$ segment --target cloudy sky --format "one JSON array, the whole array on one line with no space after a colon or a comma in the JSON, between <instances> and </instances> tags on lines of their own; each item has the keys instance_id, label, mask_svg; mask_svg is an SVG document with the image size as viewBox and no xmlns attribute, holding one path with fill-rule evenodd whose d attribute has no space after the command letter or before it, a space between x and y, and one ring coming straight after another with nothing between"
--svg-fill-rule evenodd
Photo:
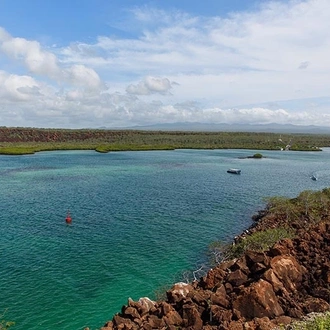
<instances>
[{"instance_id":1,"label":"cloudy sky","mask_svg":"<svg viewBox=\"0 0 330 330\"><path fill-rule=\"evenodd\" d=\"M15 126L67 128L127 127L131 126L181 122L264 124L269 123L330 126L330 0L207 0L203 1L171 0L0 0L0 126Z\"/></svg>"}]
</instances>

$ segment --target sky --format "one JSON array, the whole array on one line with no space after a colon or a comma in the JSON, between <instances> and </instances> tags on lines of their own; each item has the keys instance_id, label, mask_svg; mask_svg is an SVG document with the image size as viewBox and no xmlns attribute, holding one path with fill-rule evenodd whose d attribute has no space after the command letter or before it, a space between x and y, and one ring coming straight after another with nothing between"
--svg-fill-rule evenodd
<instances>
[{"instance_id":1,"label":"sky","mask_svg":"<svg viewBox=\"0 0 330 330\"><path fill-rule=\"evenodd\" d=\"M284 124L330 126L330 0L322 0L156 0L0 0L0 126L18 127L71 128L113 128L142 126L167 123L258 124Z\"/></svg>"}]
</instances>

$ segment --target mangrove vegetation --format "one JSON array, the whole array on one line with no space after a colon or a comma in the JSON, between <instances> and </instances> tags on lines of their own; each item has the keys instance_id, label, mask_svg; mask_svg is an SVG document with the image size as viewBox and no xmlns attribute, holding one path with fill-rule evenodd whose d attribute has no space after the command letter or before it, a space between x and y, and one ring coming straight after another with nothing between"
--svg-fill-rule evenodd
<instances>
[{"instance_id":1,"label":"mangrove vegetation","mask_svg":"<svg viewBox=\"0 0 330 330\"><path fill-rule=\"evenodd\" d=\"M320 151L322 147L330 147L330 135L320 134L290 134L264 133L238 132L199 132L177 131L152 131L130 130L86 129L55 129L27 128L17 127L13 128L5 127L0 127L0 153L16 155L21 154L30 154L40 151L63 150L94 150L100 152L146 150L196 149L243 149L266 150L283 150L287 149L305 151Z\"/></svg>"}]
</instances>

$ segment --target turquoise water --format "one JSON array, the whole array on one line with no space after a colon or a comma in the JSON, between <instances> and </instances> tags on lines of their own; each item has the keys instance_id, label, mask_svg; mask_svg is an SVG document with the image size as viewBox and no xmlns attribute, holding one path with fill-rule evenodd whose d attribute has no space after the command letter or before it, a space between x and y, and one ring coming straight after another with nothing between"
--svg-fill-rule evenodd
<instances>
[{"instance_id":1,"label":"turquoise water","mask_svg":"<svg viewBox=\"0 0 330 330\"><path fill-rule=\"evenodd\" d=\"M7 310L4 318L16 321L15 329L59 329L78 330L88 326L92 329L99 328L126 304L128 296L135 300L144 296L154 298L155 291L161 290L164 286L181 279L183 272L195 270L204 262L208 244L215 240L228 240L250 225L252 215L264 205L263 197L278 195L293 197L303 190L328 188L330 181L330 148L321 152L298 152L262 151L265 158L260 160L239 158L252 155L256 151L240 150L190 150L135 152L120 152L104 154L88 151L43 152L25 156L0 156L1 201L0 224L0 312ZM225 173L229 167L237 167L243 170L241 176ZM65 216L69 208L73 219L72 225L65 225ZM317 182L310 179L312 174L318 175Z\"/></svg>"}]
</instances>

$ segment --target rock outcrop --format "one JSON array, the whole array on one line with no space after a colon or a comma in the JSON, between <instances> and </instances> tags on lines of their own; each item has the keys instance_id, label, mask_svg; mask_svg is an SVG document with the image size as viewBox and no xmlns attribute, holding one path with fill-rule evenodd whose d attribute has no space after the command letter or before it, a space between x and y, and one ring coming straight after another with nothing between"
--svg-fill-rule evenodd
<instances>
[{"instance_id":1,"label":"rock outcrop","mask_svg":"<svg viewBox=\"0 0 330 330\"><path fill-rule=\"evenodd\" d=\"M145 298L137 302L129 300L127 306L123 306L121 313L114 316L112 320L105 324L102 330L123 329L127 330L140 329L173 329L209 330L213 329L254 330L265 330L272 329L280 325L285 325L311 312L322 312L330 310L330 224L325 221L307 229L298 228L296 238L279 241L269 250L262 252L248 251L241 257L232 261L224 262L208 272L206 276L190 284L182 283L177 283L167 293L167 301L153 302ZM267 228L271 225L265 222ZM252 230L263 230L260 228Z\"/></svg>"}]
</instances>

